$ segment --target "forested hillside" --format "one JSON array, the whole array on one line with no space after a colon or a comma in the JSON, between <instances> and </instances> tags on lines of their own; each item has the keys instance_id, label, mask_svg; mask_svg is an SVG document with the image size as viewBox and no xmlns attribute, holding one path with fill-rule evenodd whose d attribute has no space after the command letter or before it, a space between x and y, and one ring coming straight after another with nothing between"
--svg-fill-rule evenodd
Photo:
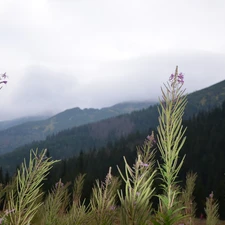
<instances>
[{"instance_id":1,"label":"forested hillside","mask_svg":"<svg viewBox=\"0 0 225 225\"><path fill-rule=\"evenodd\" d=\"M221 107L213 109L209 112L202 112L195 116L189 120L184 122L184 126L188 128L186 133L187 139L185 144L181 152L182 154L186 154L186 158L183 167L183 171L193 170L198 173L197 186L196 190L196 194L198 202L203 209L203 200L212 191L214 192L219 201L220 207L220 213L224 220L225 216L224 210L225 206L225 161L225 101Z\"/></svg>"},{"instance_id":2,"label":"forested hillside","mask_svg":"<svg viewBox=\"0 0 225 225\"><path fill-rule=\"evenodd\" d=\"M16 148L34 141L44 140L47 136L58 132L62 130L67 129L102 120L108 118L117 116L123 114L129 113L136 110L140 110L148 107L155 104L157 102L149 101L145 101L143 102L127 102L118 104L100 109L88 108L90 109L81 109L77 107L75 108L69 109L57 114L54 116L46 119L35 121L30 120L29 122L23 123L20 122L20 125L14 126L6 130L0 131L0 154L7 153L15 149ZM5 125L6 126L11 124L17 122L17 121L0 122L0 127Z\"/></svg>"}]
</instances>

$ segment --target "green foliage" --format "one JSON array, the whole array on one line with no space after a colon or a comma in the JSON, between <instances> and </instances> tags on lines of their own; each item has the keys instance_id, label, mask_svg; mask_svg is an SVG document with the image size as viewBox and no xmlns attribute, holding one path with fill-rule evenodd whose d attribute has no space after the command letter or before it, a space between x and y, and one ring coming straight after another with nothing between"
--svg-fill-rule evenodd
<instances>
[{"instance_id":1,"label":"green foliage","mask_svg":"<svg viewBox=\"0 0 225 225\"><path fill-rule=\"evenodd\" d=\"M69 184L65 185L59 179L59 183L58 181L50 194L49 192L49 194L45 201L43 206L40 211L41 216L40 214L39 219L43 222L40 224L50 225L54 225L61 224L60 221L61 221L60 218L62 218L64 214L69 203L67 188Z\"/></svg>"},{"instance_id":2,"label":"green foliage","mask_svg":"<svg viewBox=\"0 0 225 225\"><path fill-rule=\"evenodd\" d=\"M42 151L39 155L37 149L35 152L31 150L29 164L28 166L25 161L22 165L20 171L19 169L14 182L14 186L10 192L8 201L6 205L6 214L4 220L6 224L15 225L25 225L30 224L37 211L42 204L40 201L40 197L42 196L41 189L43 179L46 177L48 172L52 166L55 161L50 161L50 159L45 157L46 150Z\"/></svg>"},{"instance_id":3,"label":"green foliage","mask_svg":"<svg viewBox=\"0 0 225 225\"><path fill-rule=\"evenodd\" d=\"M212 191L208 198L206 198L206 203L205 212L207 217L206 218L206 225L215 225L217 224L219 220L219 216L218 212L219 206L217 202L217 201L214 200L213 192Z\"/></svg>"},{"instance_id":4,"label":"green foliage","mask_svg":"<svg viewBox=\"0 0 225 225\"><path fill-rule=\"evenodd\" d=\"M178 221L182 221L184 218L184 216L180 214L180 208L177 209L176 207L171 207L169 210L162 212L159 211L152 220L152 223L155 225L173 225L178 223Z\"/></svg>"},{"instance_id":5,"label":"green foliage","mask_svg":"<svg viewBox=\"0 0 225 225\"><path fill-rule=\"evenodd\" d=\"M151 150L153 140L155 139L153 133L149 141L147 139L142 147L138 147L137 152L137 156L136 163L131 168L128 164L124 156L125 168L125 176L118 167L119 172L122 178L125 183L125 194L122 190L118 192L119 197L121 204L121 209L120 207L121 215L121 223L124 225L148 225L151 215L151 199L153 195L155 189L153 186L153 182L156 174L156 170L154 168L154 151Z\"/></svg>"},{"instance_id":6,"label":"green foliage","mask_svg":"<svg viewBox=\"0 0 225 225\"><path fill-rule=\"evenodd\" d=\"M86 225L91 221L93 220L90 209L90 205L86 206L84 200L81 204L81 197L84 183L84 179L85 175L83 174L84 175L79 174L76 178L74 182L73 194L72 205L65 218L64 217L64 221L67 220L66 225Z\"/></svg>"},{"instance_id":7,"label":"green foliage","mask_svg":"<svg viewBox=\"0 0 225 225\"><path fill-rule=\"evenodd\" d=\"M79 174L76 178L74 182L73 193L73 204L76 205L80 205L81 201L82 192L84 184L84 182L85 174Z\"/></svg>"},{"instance_id":8,"label":"green foliage","mask_svg":"<svg viewBox=\"0 0 225 225\"><path fill-rule=\"evenodd\" d=\"M91 210L90 212L90 207L85 205L83 201L83 203L79 205L74 204L68 213L63 217L63 221L59 221L62 223L60 224L71 225L87 225L91 224L93 220L93 216Z\"/></svg>"},{"instance_id":9,"label":"green foliage","mask_svg":"<svg viewBox=\"0 0 225 225\"><path fill-rule=\"evenodd\" d=\"M197 174L195 173L189 172L186 177L186 184L185 188L182 192L181 197L181 202L184 207L185 205L184 211L184 215L186 215L187 216L186 221L191 225L193 224L193 220L195 216L196 210L196 205L194 201L193 193L195 188L196 178L197 180Z\"/></svg>"},{"instance_id":10,"label":"green foliage","mask_svg":"<svg viewBox=\"0 0 225 225\"><path fill-rule=\"evenodd\" d=\"M97 179L96 184L94 188L93 187L92 196L90 202L94 223L100 225L111 225L114 223L116 214L115 212L116 206L116 199L117 189L119 188L120 184L118 178L114 177L112 177L111 170L111 166L107 175L105 179L105 182L100 183Z\"/></svg>"}]
</instances>

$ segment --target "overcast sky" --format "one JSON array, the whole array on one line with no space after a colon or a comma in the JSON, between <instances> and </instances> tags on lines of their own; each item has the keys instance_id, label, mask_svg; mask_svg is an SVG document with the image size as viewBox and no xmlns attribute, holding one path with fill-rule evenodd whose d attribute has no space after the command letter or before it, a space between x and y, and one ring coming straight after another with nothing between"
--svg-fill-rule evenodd
<instances>
[{"instance_id":1,"label":"overcast sky","mask_svg":"<svg viewBox=\"0 0 225 225\"><path fill-rule=\"evenodd\" d=\"M46 113L54 113L75 107L92 107L99 108L130 100L155 100L160 94L160 86L166 81L177 65L179 66L179 71L185 74L185 87L189 93L211 85L225 79L225 0L219 0L65 0L0 0L0 73L6 72L9 77L9 83L0 90L0 120L5 120L22 116Z\"/></svg>"}]
</instances>

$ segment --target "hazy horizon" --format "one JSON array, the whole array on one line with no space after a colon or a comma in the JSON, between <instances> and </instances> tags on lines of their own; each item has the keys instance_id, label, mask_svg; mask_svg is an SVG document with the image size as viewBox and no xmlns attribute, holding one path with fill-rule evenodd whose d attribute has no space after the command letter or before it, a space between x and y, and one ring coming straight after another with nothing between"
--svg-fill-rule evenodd
<instances>
[{"instance_id":1,"label":"hazy horizon","mask_svg":"<svg viewBox=\"0 0 225 225\"><path fill-rule=\"evenodd\" d=\"M25 118L28 117L51 117L70 109L79 108L82 110L85 109L101 109L111 107L120 104L130 103L147 102L151 102L149 103L155 102L157 104L159 99L157 98L162 96L159 96L155 99L148 100L150 99L142 100L131 100L120 102L118 102L113 104L100 107L83 107L75 106L70 108L66 108L62 110L54 112L49 112L45 111L38 113L28 114L21 116L12 118L5 120L0 120L0 122L8 121ZM185 92L188 94L190 94L194 92L199 91L203 89L207 88L221 82L225 81L225 78L224 80L214 83L208 86L204 87L201 89L190 92Z\"/></svg>"},{"instance_id":2,"label":"hazy horizon","mask_svg":"<svg viewBox=\"0 0 225 225\"><path fill-rule=\"evenodd\" d=\"M164 0L157 1L149 0L114 0L86 0L78 1L40 0L0 1L0 27L1 31L0 48L0 74L6 72L9 77L8 82L1 90L1 103L0 120L7 120L21 117L46 113L55 114L72 107L89 108L99 108L111 106L120 102L154 100L160 96L160 88L179 65L179 71L184 73L184 86L188 93L210 86L225 79L225 16L224 12L225 0L201 0L197 1L191 0L187 2L175 0L168 1Z\"/></svg>"}]
</instances>

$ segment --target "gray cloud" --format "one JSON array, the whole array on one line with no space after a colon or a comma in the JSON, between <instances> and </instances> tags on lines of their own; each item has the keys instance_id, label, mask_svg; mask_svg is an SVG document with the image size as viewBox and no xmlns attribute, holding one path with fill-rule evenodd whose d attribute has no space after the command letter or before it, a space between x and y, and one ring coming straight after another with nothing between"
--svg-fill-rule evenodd
<instances>
[{"instance_id":1,"label":"gray cloud","mask_svg":"<svg viewBox=\"0 0 225 225\"><path fill-rule=\"evenodd\" d=\"M102 107L111 105L119 102L133 100L152 100L157 99L160 94L160 88L174 70L176 65L179 65L179 69L185 74L185 87L189 93L211 85L224 79L225 64L224 63L225 56L223 55L204 52L200 53L172 54L164 54L134 58L129 60L117 61L98 65L94 67L90 65L91 69L73 71L67 70L58 71L49 69L44 66L31 66L25 70L24 75L16 84L10 96L12 96L9 103L4 105L8 111L13 112L10 116L32 114L39 114L43 112L58 112L65 109L78 106L83 107ZM3 93L10 89L11 77L9 83L4 89ZM5 111L1 111L1 116L4 117Z\"/></svg>"},{"instance_id":2,"label":"gray cloud","mask_svg":"<svg viewBox=\"0 0 225 225\"><path fill-rule=\"evenodd\" d=\"M8 85L1 90L1 103L0 120L8 119L26 115L47 112L55 113L71 107L102 107L111 105L122 101L155 99L160 93L160 86L174 70L176 65L185 73L185 86L189 92L203 88L224 79L225 68L224 64L225 60L225 16L224 12L225 0L191 0L187 2L175 0L170 1L164 0L159 1L147 0L98 0L66 1L52 0L22 0L20 1L10 1L0 2L0 28L1 32L0 49L0 72L7 72L9 79Z\"/></svg>"},{"instance_id":3,"label":"gray cloud","mask_svg":"<svg viewBox=\"0 0 225 225\"><path fill-rule=\"evenodd\" d=\"M13 97L11 101L14 102L18 102L21 107L17 109L23 111L27 108L27 111L37 112L39 113L45 110L58 110L61 108L65 108L69 103L70 105L72 98L76 103L76 96L73 95L78 85L78 79L70 74L63 72L53 71L42 66L32 66L27 68L25 72L23 77L18 84L17 88L15 89Z\"/></svg>"}]
</instances>

